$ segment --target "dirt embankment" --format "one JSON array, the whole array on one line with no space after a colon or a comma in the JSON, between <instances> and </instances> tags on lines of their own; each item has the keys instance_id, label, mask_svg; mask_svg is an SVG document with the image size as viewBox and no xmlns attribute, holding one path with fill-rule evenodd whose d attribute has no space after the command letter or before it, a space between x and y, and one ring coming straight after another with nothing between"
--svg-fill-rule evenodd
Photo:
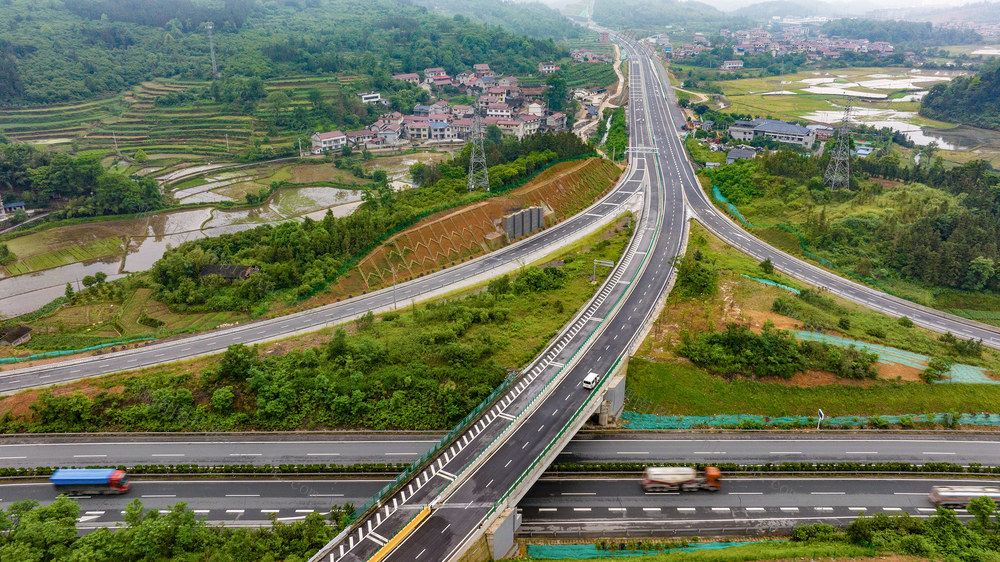
<instances>
[{"instance_id":1,"label":"dirt embankment","mask_svg":"<svg viewBox=\"0 0 1000 562\"><path fill-rule=\"evenodd\" d=\"M582 210L613 186L621 172L620 168L606 160L591 158L583 160L561 163L543 172L532 181L504 196L491 198L466 207L445 211L431 216L391 238L360 261L356 270L350 277L341 279L333 289L333 293L357 294L391 285L394 268L396 282L405 281L499 248L508 243L502 228L502 216L530 207L541 206L545 211L545 226L549 227Z\"/></svg>"}]
</instances>

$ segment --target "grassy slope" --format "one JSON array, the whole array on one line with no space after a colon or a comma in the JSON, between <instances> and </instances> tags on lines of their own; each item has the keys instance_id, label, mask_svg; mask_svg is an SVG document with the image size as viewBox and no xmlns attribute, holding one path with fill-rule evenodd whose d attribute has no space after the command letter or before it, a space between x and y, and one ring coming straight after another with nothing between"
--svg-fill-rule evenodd
<instances>
[{"instance_id":1,"label":"grassy slope","mask_svg":"<svg viewBox=\"0 0 1000 562\"><path fill-rule=\"evenodd\" d=\"M926 385L922 383L887 381L861 386L830 384L808 387L799 387L779 382L766 382L741 379L729 381L710 374L675 356L672 351L677 342L671 327L676 323L680 329L716 329L724 324L726 312L737 308L749 317L768 312L772 298L788 295L780 290L761 286L743 294L738 291L722 291L713 299L688 299L679 297L675 289L651 334L640 348L637 356L654 358L633 360L630 365L628 384L630 401L625 408L636 412L681 415L754 414L770 416L793 415L814 415L819 407L830 415L912 414L955 411L969 412L992 411L1000 399L1000 387L984 385ZM844 336L932 355L944 355L947 350L933 335L917 328L904 328L894 320L838 300L851 320L852 328L842 332ZM688 252L699 251L721 269L723 286L743 274L764 277L797 288L805 286L781 275L764 276L753 260L727 247L702 228L694 224ZM807 311L821 322L831 322L834 330L839 315L808 306ZM995 352L987 352L981 364L995 369L998 362ZM877 339L867 334L867 329L883 326L887 337ZM963 357L962 362L977 362Z\"/></svg>"}]
</instances>

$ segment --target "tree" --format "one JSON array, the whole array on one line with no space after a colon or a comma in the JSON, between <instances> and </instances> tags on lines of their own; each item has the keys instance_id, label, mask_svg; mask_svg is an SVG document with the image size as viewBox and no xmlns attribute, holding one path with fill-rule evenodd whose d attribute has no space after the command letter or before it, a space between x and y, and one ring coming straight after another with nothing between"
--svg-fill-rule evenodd
<instances>
[{"instance_id":1,"label":"tree","mask_svg":"<svg viewBox=\"0 0 1000 562\"><path fill-rule=\"evenodd\" d=\"M141 163L148 161L148 157L146 153L140 147L135 153L133 157L134 161Z\"/></svg>"},{"instance_id":2,"label":"tree","mask_svg":"<svg viewBox=\"0 0 1000 562\"><path fill-rule=\"evenodd\" d=\"M277 90L267 95L266 102L271 108L273 112L273 120L277 122L279 113L291 103L289 96L283 90Z\"/></svg>"},{"instance_id":3,"label":"tree","mask_svg":"<svg viewBox=\"0 0 1000 562\"><path fill-rule=\"evenodd\" d=\"M491 124L486 126L484 138L484 144L499 145L502 143L503 137L503 132L496 124Z\"/></svg>"},{"instance_id":4,"label":"tree","mask_svg":"<svg viewBox=\"0 0 1000 562\"><path fill-rule=\"evenodd\" d=\"M11 219L15 224L19 224L24 222L28 220L28 214L23 208L19 208L15 210Z\"/></svg>"},{"instance_id":5,"label":"tree","mask_svg":"<svg viewBox=\"0 0 1000 562\"><path fill-rule=\"evenodd\" d=\"M66 285L65 293L64 293L66 298L72 301L73 300L75 296L75 292L72 287L71 283L67 282Z\"/></svg>"},{"instance_id":6,"label":"tree","mask_svg":"<svg viewBox=\"0 0 1000 562\"><path fill-rule=\"evenodd\" d=\"M233 344L228 347L218 367L218 374L222 377L235 380L242 380L250 376L250 372L259 362L258 354L256 346L252 347L248 347L243 344Z\"/></svg>"},{"instance_id":7,"label":"tree","mask_svg":"<svg viewBox=\"0 0 1000 562\"><path fill-rule=\"evenodd\" d=\"M568 87L565 79L559 71L555 73L550 74L546 80L546 84L549 86L547 94L548 108L552 111L563 111L568 95Z\"/></svg>"},{"instance_id":8,"label":"tree","mask_svg":"<svg viewBox=\"0 0 1000 562\"><path fill-rule=\"evenodd\" d=\"M770 258L768 257L759 264L761 269L764 274L770 275L774 273L774 267L772 262Z\"/></svg>"},{"instance_id":9,"label":"tree","mask_svg":"<svg viewBox=\"0 0 1000 562\"><path fill-rule=\"evenodd\" d=\"M5 265L16 261L17 257L9 248L6 243L0 243L0 265Z\"/></svg>"},{"instance_id":10,"label":"tree","mask_svg":"<svg viewBox=\"0 0 1000 562\"><path fill-rule=\"evenodd\" d=\"M99 271L94 276L98 284L102 284L106 282L107 276L107 274Z\"/></svg>"},{"instance_id":11,"label":"tree","mask_svg":"<svg viewBox=\"0 0 1000 562\"><path fill-rule=\"evenodd\" d=\"M969 523L970 528L980 531L990 531L997 526L990 521L990 517L997 509L997 504L993 499L987 496L972 499L967 506L968 513L974 516L975 519Z\"/></svg>"},{"instance_id":12,"label":"tree","mask_svg":"<svg viewBox=\"0 0 1000 562\"><path fill-rule=\"evenodd\" d=\"M346 144L342 147L341 151L341 155L344 157L349 157L352 155L353 151L350 145Z\"/></svg>"},{"instance_id":13,"label":"tree","mask_svg":"<svg viewBox=\"0 0 1000 562\"><path fill-rule=\"evenodd\" d=\"M82 282L83 286L88 288L96 284L97 282L96 278L91 275L87 275L83 277Z\"/></svg>"}]
</instances>

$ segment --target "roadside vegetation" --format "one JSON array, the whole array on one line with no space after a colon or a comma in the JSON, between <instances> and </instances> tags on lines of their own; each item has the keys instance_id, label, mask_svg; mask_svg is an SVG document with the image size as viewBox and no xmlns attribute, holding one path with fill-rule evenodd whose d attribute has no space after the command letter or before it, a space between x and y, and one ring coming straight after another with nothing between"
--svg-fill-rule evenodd
<instances>
[{"instance_id":1,"label":"roadside vegetation","mask_svg":"<svg viewBox=\"0 0 1000 562\"><path fill-rule=\"evenodd\" d=\"M707 190L713 180L723 194L754 225L753 234L790 253L802 255L889 292L929 306L988 323L1000 324L1000 316L995 312L1000 304L1000 256L992 235L1000 225L1000 189L1000 177L982 160L947 169L939 161L923 163L920 167L905 166L893 154L857 160L853 165L852 189L833 192L825 187L821 179L826 159L806 158L790 152L780 151L758 159L741 161L701 175Z\"/></svg>"},{"instance_id":2,"label":"roadside vegetation","mask_svg":"<svg viewBox=\"0 0 1000 562\"><path fill-rule=\"evenodd\" d=\"M393 429L441 429L451 427L513 372L527 364L596 290L589 278L594 259L618 259L632 231L627 217L611 228L565 251L559 260L490 281L488 287L459 298L419 305L403 305L395 312L365 316L344 327L261 347L232 346L223 356L117 375L8 397L0 401L3 432L98 431L151 431L346 428Z\"/></svg>"},{"instance_id":3,"label":"roadside vegetation","mask_svg":"<svg viewBox=\"0 0 1000 562\"><path fill-rule=\"evenodd\" d=\"M967 510L974 518L964 523L957 518L954 510L939 508L931 518L914 517L906 513L890 515L885 513L863 514L843 530L824 523L798 526L792 531L790 539L755 543L718 549L679 551L689 546L696 547L697 537L690 541L662 542L652 539L638 541L608 539L597 542L595 550L618 554L624 551L666 551L656 554L639 555L628 559L643 562L676 561L724 561L813 559L829 557L833 559L882 559L894 555L935 560L993 560L1000 557L1000 519L997 515L997 506L990 498L973 499ZM613 557L587 559L608 561L621 559L620 555Z\"/></svg>"},{"instance_id":4,"label":"roadside vegetation","mask_svg":"<svg viewBox=\"0 0 1000 562\"><path fill-rule=\"evenodd\" d=\"M207 524L183 503L175 504L163 513L156 509L145 510L137 498L124 509L125 527L114 530L103 527L81 536L76 524L83 511L78 503L62 495L51 504L42 507L35 500L16 501L0 512L0 559L27 561L57 560L87 562L159 560L242 560L298 561L306 560L345 528L354 511L351 505L333 506L327 518L313 511L304 520L287 523L276 521L268 528L229 528Z\"/></svg>"},{"instance_id":5,"label":"roadside vegetation","mask_svg":"<svg viewBox=\"0 0 1000 562\"><path fill-rule=\"evenodd\" d=\"M972 384L927 384L921 380L921 369L898 364L874 363L872 355L856 349L796 340L789 331L798 330L823 333L888 346L936 358L945 363L967 363L995 372L1000 364L998 353L961 340L939 336L914 326L906 319L893 319L810 288L726 246L700 226L692 223L687 255L682 259L676 284L660 316L629 366L627 411L665 415L754 414L764 416L813 416L821 408L829 416L848 416L992 411L1000 396L1000 385ZM754 279L785 286L768 285Z\"/></svg>"}]
</instances>

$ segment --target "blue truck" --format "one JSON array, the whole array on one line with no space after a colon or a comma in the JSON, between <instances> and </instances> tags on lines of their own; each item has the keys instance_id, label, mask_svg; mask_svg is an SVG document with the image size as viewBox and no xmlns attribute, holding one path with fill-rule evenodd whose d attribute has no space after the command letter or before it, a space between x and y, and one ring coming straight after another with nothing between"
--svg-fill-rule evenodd
<instances>
[{"instance_id":1,"label":"blue truck","mask_svg":"<svg viewBox=\"0 0 1000 562\"><path fill-rule=\"evenodd\" d=\"M90 495L123 494L129 491L131 486L126 471L115 469L57 469L49 478L59 494L76 495Z\"/></svg>"}]
</instances>

